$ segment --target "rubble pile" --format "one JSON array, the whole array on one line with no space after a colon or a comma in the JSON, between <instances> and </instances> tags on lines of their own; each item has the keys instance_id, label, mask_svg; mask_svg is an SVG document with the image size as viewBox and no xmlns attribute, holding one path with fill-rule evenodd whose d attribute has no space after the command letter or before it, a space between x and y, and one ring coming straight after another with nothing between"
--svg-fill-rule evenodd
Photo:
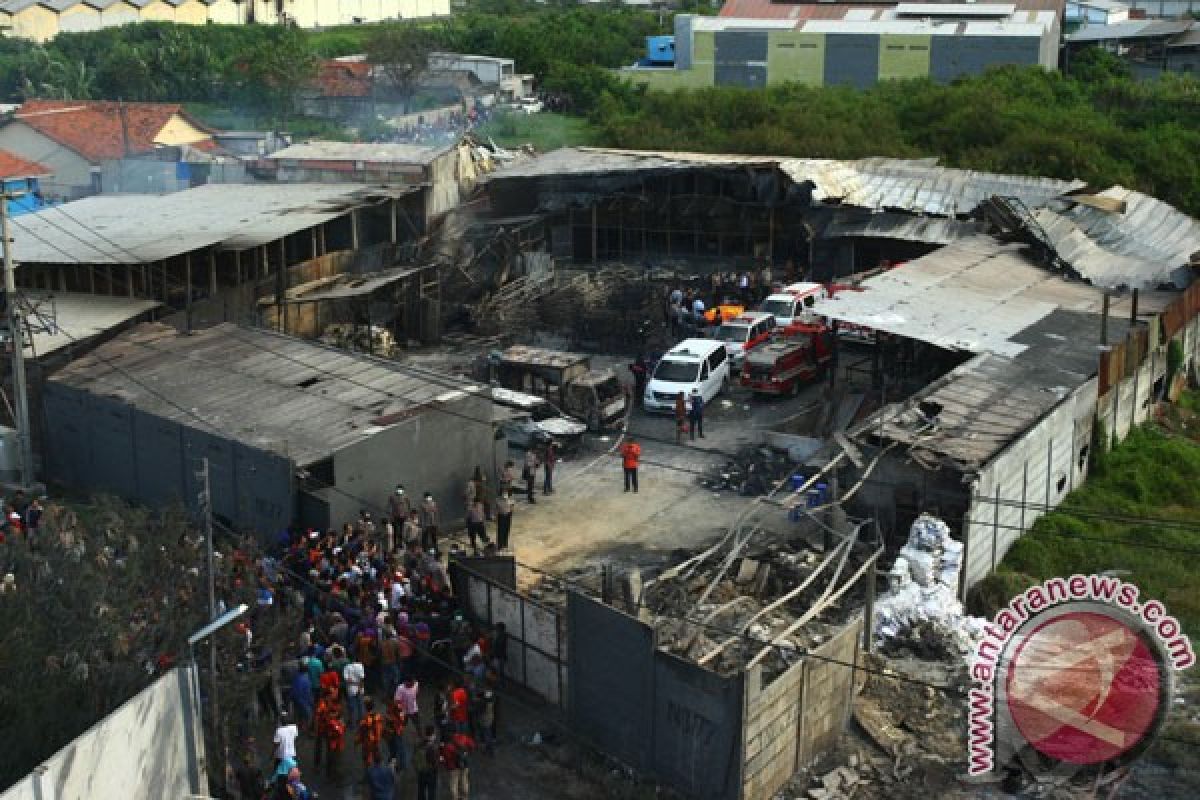
<instances>
[{"instance_id":1,"label":"rubble pile","mask_svg":"<svg viewBox=\"0 0 1200 800\"><path fill-rule=\"evenodd\" d=\"M984 620L966 616L958 599L959 578L964 546L952 538L948 526L936 517L923 514L911 525L908 542L900 551L889 574L890 588L876 603L874 625L876 642L885 652L894 653L908 650L919 657L935 660L949 659L961 662L966 659L982 636Z\"/></svg>"},{"instance_id":2,"label":"rubble pile","mask_svg":"<svg viewBox=\"0 0 1200 800\"><path fill-rule=\"evenodd\" d=\"M852 591L797 630L790 630L799 616L811 608L828 584L828 574L815 580L807 589L779 606L763 613L773 602L804 582L822 560L821 554L811 549L803 536L787 541L773 542L738 558L721 574L724 561L716 558L700 573L652 585L643 598L645 608L656 617L659 647L687 659L705 659L705 666L721 674L735 674L767 644L783 636L780 646L772 648L762 663L767 681L795 663L803 652L827 642L845 622L848 611L861 605L861 597ZM858 568L853 555L844 568L846 575Z\"/></svg>"},{"instance_id":3,"label":"rubble pile","mask_svg":"<svg viewBox=\"0 0 1200 800\"><path fill-rule=\"evenodd\" d=\"M786 454L768 447L748 447L738 452L736 456L698 479L701 486L712 491L733 491L745 496L757 496L766 494L795 468Z\"/></svg>"}]
</instances>

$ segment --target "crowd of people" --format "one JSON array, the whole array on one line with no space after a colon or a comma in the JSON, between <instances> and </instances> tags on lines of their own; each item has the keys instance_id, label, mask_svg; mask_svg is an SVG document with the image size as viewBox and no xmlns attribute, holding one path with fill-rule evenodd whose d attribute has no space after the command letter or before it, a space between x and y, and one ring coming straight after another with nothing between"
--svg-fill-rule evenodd
<instances>
[{"instance_id":1,"label":"crowd of people","mask_svg":"<svg viewBox=\"0 0 1200 800\"><path fill-rule=\"evenodd\" d=\"M471 760L493 754L497 739L497 693L507 661L508 635L502 623L484 630L467 620L455 597L446 566L436 553L438 516L429 494L414 508L407 508L403 486L388 501L388 516L379 526L367 511L338 531L290 531L277 543L281 552L254 565L254 579L260 585L260 609L276 609L298 628L275 663L260 645L249 662L262 676L255 712L278 716L268 763L254 740L253 714L237 730L244 751L236 756L230 782L243 800L312 800L312 778L335 787L361 783L369 800L395 800L404 781L415 783L417 800L433 800L444 783L452 800L468 798ZM260 613L240 630L250 642Z\"/></svg>"},{"instance_id":2,"label":"crowd of people","mask_svg":"<svg viewBox=\"0 0 1200 800\"><path fill-rule=\"evenodd\" d=\"M773 270L769 262L765 262L760 267L731 272L714 271L708 278L707 287L665 287L663 295L663 311L672 340L700 333L707 327L720 325L722 321L719 311L711 320L706 318L706 312L722 305L740 305L748 309L754 307L780 286L799 280L794 265L789 261L782 270Z\"/></svg>"}]
</instances>

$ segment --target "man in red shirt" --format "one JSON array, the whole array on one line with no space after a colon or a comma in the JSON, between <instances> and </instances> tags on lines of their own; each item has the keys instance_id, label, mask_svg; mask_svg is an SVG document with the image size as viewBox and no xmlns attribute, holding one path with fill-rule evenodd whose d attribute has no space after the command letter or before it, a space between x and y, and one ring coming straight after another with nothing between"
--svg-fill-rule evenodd
<instances>
[{"instance_id":1,"label":"man in red shirt","mask_svg":"<svg viewBox=\"0 0 1200 800\"><path fill-rule=\"evenodd\" d=\"M624 491L629 492L631 488L634 493L638 493L638 468L641 451L641 447L631 435L621 447L624 475Z\"/></svg>"},{"instance_id":2,"label":"man in red shirt","mask_svg":"<svg viewBox=\"0 0 1200 800\"><path fill-rule=\"evenodd\" d=\"M449 696L449 716L455 731L462 733L468 732L469 726L469 694L461 682L455 681L452 686Z\"/></svg>"}]
</instances>

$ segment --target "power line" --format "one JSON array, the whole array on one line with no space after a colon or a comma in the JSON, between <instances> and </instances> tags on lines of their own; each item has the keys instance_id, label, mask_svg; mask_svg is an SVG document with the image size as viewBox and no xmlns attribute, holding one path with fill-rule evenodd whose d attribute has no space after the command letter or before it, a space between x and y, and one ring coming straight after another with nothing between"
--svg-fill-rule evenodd
<instances>
[{"instance_id":1,"label":"power line","mask_svg":"<svg viewBox=\"0 0 1200 800\"><path fill-rule=\"evenodd\" d=\"M131 258L133 264L139 264L143 263L144 259L78 219L66 211L62 204L51 205L50 208L57 211L80 227L108 244L117 251L122 253ZM99 252L103 252L90 243L84 242Z\"/></svg>"}]
</instances>

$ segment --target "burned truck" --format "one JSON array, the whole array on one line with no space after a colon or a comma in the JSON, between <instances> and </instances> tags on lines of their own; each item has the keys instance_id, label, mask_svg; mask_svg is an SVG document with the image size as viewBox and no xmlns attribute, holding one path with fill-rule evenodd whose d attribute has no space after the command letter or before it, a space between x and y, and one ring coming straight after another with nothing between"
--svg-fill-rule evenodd
<instances>
[{"instance_id":1,"label":"burned truck","mask_svg":"<svg viewBox=\"0 0 1200 800\"><path fill-rule=\"evenodd\" d=\"M566 413L586 423L589 429L594 432L617 426L626 416L627 396L614 371L610 369L592 369L589 355L518 345L495 354L492 359L496 380L501 387L547 398Z\"/></svg>"}]
</instances>

